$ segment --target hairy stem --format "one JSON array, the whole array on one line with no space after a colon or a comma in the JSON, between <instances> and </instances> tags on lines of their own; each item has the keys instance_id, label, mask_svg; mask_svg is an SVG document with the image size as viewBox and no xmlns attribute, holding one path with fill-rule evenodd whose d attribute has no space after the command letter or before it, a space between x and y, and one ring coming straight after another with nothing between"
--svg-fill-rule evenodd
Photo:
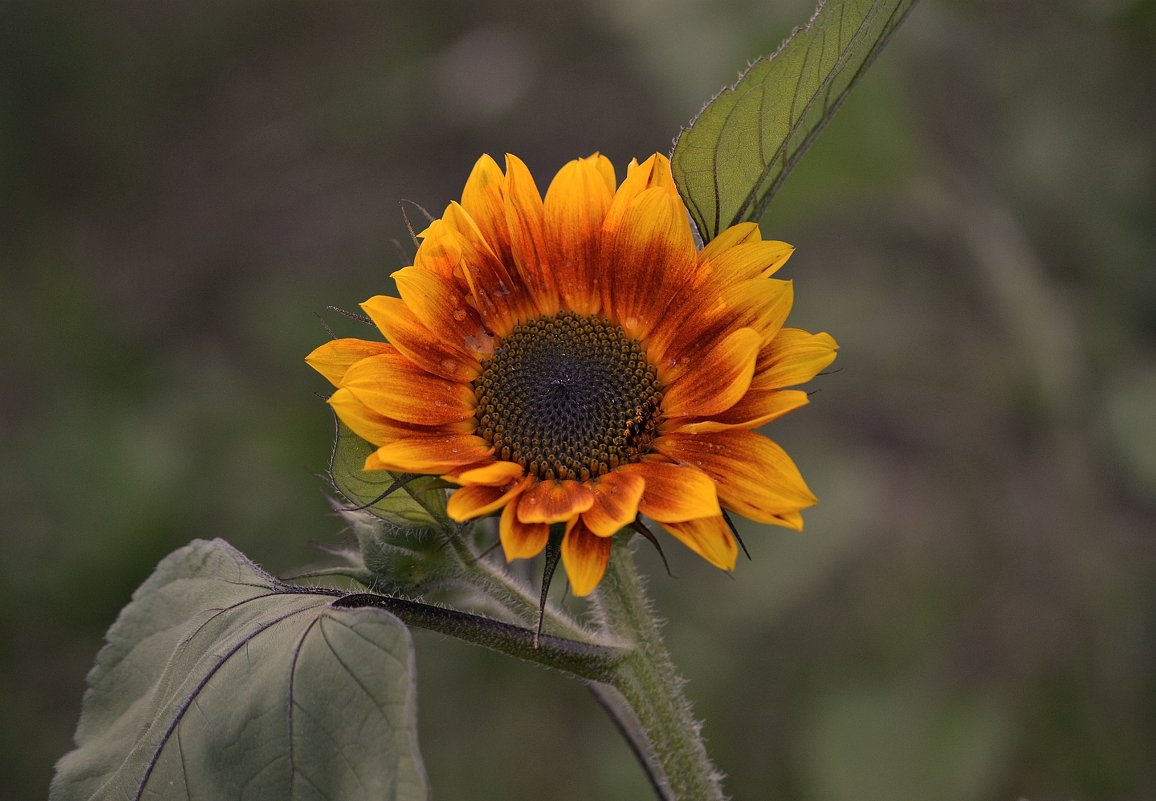
<instances>
[{"instance_id":1,"label":"hairy stem","mask_svg":"<svg viewBox=\"0 0 1156 801\"><path fill-rule=\"evenodd\" d=\"M650 750L648 773L654 775L653 767L657 766L663 786L660 798L681 801L722 801L724 797L718 773L709 758L683 689L684 682L678 674L661 639L659 626L635 566L630 547L615 547L608 570L593 598L598 613L607 631L632 646L614 669L609 683L619 692L632 709Z\"/></svg>"}]
</instances>

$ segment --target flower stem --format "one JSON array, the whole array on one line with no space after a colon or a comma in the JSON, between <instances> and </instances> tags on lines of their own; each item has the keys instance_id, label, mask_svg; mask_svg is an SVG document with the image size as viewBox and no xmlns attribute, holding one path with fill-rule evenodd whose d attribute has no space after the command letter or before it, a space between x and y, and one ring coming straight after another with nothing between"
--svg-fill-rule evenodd
<instances>
[{"instance_id":1,"label":"flower stem","mask_svg":"<svg viewBox=\"0 0 1156 801\"><path fill-rule=\"evenodd\" d=\"M677 673L660 636L659 626L634 563L631 548L618 546L612 557L606 574L593 598L600 619L607 630L633 647L615 667L609 683L619 691L637 716L639 725L651 750L650 757L666 785L667 797L681 801L722 801L724 797L718 773L709 758L689 704L682 690L684 681Z\"/></svg>"}]
</instances>

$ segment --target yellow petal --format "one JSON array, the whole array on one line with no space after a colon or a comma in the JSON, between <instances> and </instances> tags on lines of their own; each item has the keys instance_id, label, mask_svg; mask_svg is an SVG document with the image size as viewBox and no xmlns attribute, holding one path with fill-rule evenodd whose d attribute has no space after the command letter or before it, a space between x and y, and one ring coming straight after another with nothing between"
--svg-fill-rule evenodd
<instances>
[{"instance_id":1,"label":"yellow petal","mask_svg":"<svg viewBox=\"0 0 1156 801\"><path fill-rule=\"evenodd\" d=\"M504 195L505 176L497 163L489 155L483 155L476 163L466 183L462 196L461 206L479 230L490 248L500 260L507 261L510 256L509 235L506 218Z\"/></svg>"},{"instance_id":2,"label":"yellow petal","mask_svg":"<svg viewBox=\"0 0 1156 801\"><path fill-rule=\"evenodd\" d=\"M827 333L812 334L798 329L782 329L761 355L752 384L759 387L775 388L795 386L808 382L835 360L838 346L834 339Z\"/></svg>"},{"instance_id":3,"label":"yellow petal","mask_svg":"<svg viewBox=\"0 0 1156 801\"><path fill-rule=\"evenodd\" d=\"M678 522L721 514L715 483L710 476L695 467L656 461L646 461L622 466L617 469L623 472L637 474L645 480L645 487L637 508L644 514L656 520L668 522Z\"/></svg>"},{"instance_id":4,"label":"yellow petal","mask_svg":"<svg viewBox=\"0 0 1156 801\"><path fill-rule=\"evenodd\" d=\"M752 388L733 406L727 410L704 420L695 420L687 422L676 421L670 430L685 433L704 433L735 428L750 429L757 428L807 404L808 400L807 393L799 390L781 390Z\"/></svg>"},{"instance_id":5,"label":"yellow petal","mask_svg":"<svg viewBox=\"0 0 1156 801\"><path fill-rule=\"evenodd\" d=\"M318 347L305 358L307 364L325 377L335 386L339 387L346 372L353 364L365 358L383 353L396 352L390 344L351 338L333 339Z\"/></svg>"},{"instance_id":6,"label":"yellow petal","mask_svg":"<svg viewBox=\"0 0 1156 801\"><path fill-rule=\"evenodd\" d=\"M679 523L660 523L665 530L703 558L720 569L733 570L737 559L738 545L722 516L701 518Z\"/></svg>"},{"instance_id":7,"label":"yellow petal","mask_svg":"<svg viewBox=\"0 0 1156 801\"><path fill-rule=\"evenodd\" d=\"M653 443L657 450L675 460L698 467L713 479L717 486L718 498L723 505L755 520L781 524L783 516L814 505L818 501L808 488L796 466L782 448L767 438L754 432L736 429L705 434L671 434L660 437Z\"/></svg>"},{"instance_id":8,"label":"yellow petal","mask_svg":"<svg viewBox=\"0 0 1156 801\"><path fill-rule=\"evenodd\" d=\"M719 281L721 286L728 286L739 281L767 277L778 271L787 261L794 251L794 246L784 242L771 240L745 241L727 249L714 251L708 259L704 252L700 253L700 260ZM709 244L714 245L718 240L717 238Z\"/></svg>"}]
</instances>

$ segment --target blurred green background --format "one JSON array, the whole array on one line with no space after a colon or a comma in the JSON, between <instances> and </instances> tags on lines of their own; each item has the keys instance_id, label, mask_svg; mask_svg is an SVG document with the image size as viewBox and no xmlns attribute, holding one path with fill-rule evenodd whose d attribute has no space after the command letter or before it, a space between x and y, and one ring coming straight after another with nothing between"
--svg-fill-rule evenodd
<instances>
[{"instance_id":1,"label":"blurred green background","mask_svg":"<svg viewBox=\"0 0 1156 801\"><path fill-rule=\"evenodd\" d=\"M746 526L752 556L730 579L669 544L676 580L648 550L640 556L716 760L735 799L980 801L1156 799L1156 4L1126 0L924 1L772 205L763 232L799 247L785 274L797 282L796 326L833 332L843 346L836 372L818 379L812 406L772 426L821 498L803 534ZM313 314L381 292L404 261L401 198L438 212L459 190L480 152L521 154L544 184L565 160L600 149L618 164L661 150L716 89L810 16L811 0L636 0L319 3L284 0L174 2L0 2L0 362L0 655L0 797L43 798L54 761L69 749L86 673L115 614L163 554L195 537L223 536L274 572L319 559L309 543L338 541L314 471L324 467L332 432L321 381L301 360L326 335ZM438 799L648 798L644 777L591 697L565 678L418 632L421 740Z\"/></svg>"}]
</instances>

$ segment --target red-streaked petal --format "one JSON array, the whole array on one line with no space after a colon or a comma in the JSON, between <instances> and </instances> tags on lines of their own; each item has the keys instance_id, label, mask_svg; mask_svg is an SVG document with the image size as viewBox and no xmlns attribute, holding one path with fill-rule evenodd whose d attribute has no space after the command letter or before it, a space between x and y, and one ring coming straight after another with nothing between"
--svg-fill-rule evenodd
<instances>
[{"instance_id":1,"label":"red-streaked petal","mask_svg":"<svg viewBox=\"0 0 1156 801\"><path fill-rule=\"evenodd\" d=\"M697 264L697 257L686 211L679 198L660 186L645 190L635 198L611 228L609 217L604 225L602 257L605 273L602 289L602 305L605 312L619 323L628 334L639 339L645 338L657 324L675 293L692 274Z\"/></svg>"},{"instance_id":2,"label":"red-streaked petal","mask_svg":"<svg viewBox=\"0 0 1156 801\"><path fill-rule=\"evenodd\" d=\"M807 404L808 397L806 392L798 390L781 390L752 388L731 408L706 420L682 421L673 421L670 430L685 433L705 433L736 428L749 429L757 428Z\"/></svg>"},{"instance_id":3,"label":"red-streaked petal","mask_svg":"<svg viewBox=\"0 0 1156 801\"><path fill-rule=\"evenodd\" d=\"M594 503L594 493L590 488L573 480L557 481L546 480L539 482L527 490L518 507L517 512L520 520L525 523L544 523L548 524L566 521L589 509Z\"/></svg>"},{"instance_id":4,"label":"red-streaked petal","mask_svg":"<svg viewBox=\"0 0 1156 801\"><path fill-rule=\"evenodd\" d=\"M812 334L798 329L782 329L760 356L752 386L774 388L796 386L808 382L835 360L838 346L834 339L827 333Z\"/></svg>"},{"instance_id":5,"label":"red-streaked petal","mask_svg":"<svg viewBox=\"0 0 1156 801\"><path fill-rule=\"evenodd\" d=\"M724 570L733 570L737 561L738 545L722 516L716 516L697 519L680 523L660 523L666 531L713 565Z\"/></svg>"},{"instance_id":6,"label":"red-streaked petal","mask_svg":"<svg viewBox=\"0 0 1156 801\"><path fill-rule=\"evenodd\" d=\"M392 273L402 300L418 320L432 332L436 332L448 341L479 358L491 354L494 347L493 337L486 333L478 312L466 303L466 297L451 277L441 275L431 270L418 267L407 267Z\"/></svg>"},{"instance_id":7,"label":"red-streaked petal","mask_svg":"<svg viewBox=\"0 0 1156 801\"><path fill-rule=\"evenodd\" d=\"M613 186L607 186L602 162L609 163L604 157L596 155L589 158L571 161L560 170L548 188L544 203L544 233L561 301L564 306L584 314L595 313L600 306L599 287L601 275L600 251L602 223L613 196Z\"/></svg>"},{"instance_id":8,"label":"red-streaked petal","mask_svg":"<svg viewBox=\"0 0 1156 801\"><path fill-rule=\"evenodd\" d=\"M367 457L364 470L386 470L427 474L441 474L459 466L483 461L492 455L493 449L484 439L468 434L439 434L399 439L387 442Z\"/></svg>"},{"instance_id":9,"label":"red-streaked petal","mask_svg":"<svg viewBox=\"0 0 1156 801\"><path fill-rule=\"evenodd\" d=\"M393 346L423 370L459 382L470 382L480 374L481 366L477 359L462 348L445 341L426 328L401 299L378 295L361 304L362 308L385 335Z\"/></svg>"},{"instance_id":10,"label":"red-streaked petal","mask_svg":"<svg viewBox=\"0 0 1156 801\"><path fill-rule=\"evenodd\" d=\"M750 431L736 429L705 434L669 434L656 440L653 447L672 459L700 468L714 480L721 503L747 517L764 522L781 523L783 516L814 505L818 501L808 488L794 463L780 446L763 436Z\"/></svg>"},{"instance_id":11,"label":"red-streaked petal","mask_svg":"<svg viewBox=\"0 0 1156 801\"><path fill-rule=\"evenodd\" d=\"M544 231L544 211L542 197L529 170L523 161L507 153L506 160L505 207L512 255L522 281L526 286L538 312L544 315L552 315L559 310L559 297L553 274L552 255L546 246Z\"/></svg>"},{"instance_id":12,"label":"red-streaked petal","mask_svg":"<svg viewBox=\"0 0 1156 801\"><path fill-rule=\"evenodd\" d=\"M583 520L590 531L599 536L606 537L611 536L633 521L638 514L640 501L645 487L645 479L641 473L616 470L605 474L590 484L594 493L594 502L590 509L582 514Z\"/></svg>"},{"instance_id":13,"label":"red-streaked petal","mask_svg":"<svg viewBox=\"0 0 1156 801\"><path fill-rule=\"evenodd\" d=\"M493 333L500 337L507 334L517 321L537 313L515 268L508 241L504 244L506 251L504 256L485 237L474 221L460 205L449 204L442 220L451 227L462 256L457 271L470 289L476 308Z\"/></svg>"},{"instance_id":14,"label":"red-streaked petal","mask_svg":"<svg viewBox=\"0 0 1156 801\"><path fill-rule=\"evenodd\" d=\"M353 364L367 357L396 351L389 343L362 340L354 338L333 339L318 347L305 358L307 364L321 374L335 386L339 387L346 372Z\"/></svg>"},{"instance_id":15,"label":"red-streaked petal","mask_svg":"<svg viewBox=\"0 0 1156 801\"><path fill-rule=\"evenodd\" d=\"M706 416L718 414L728 409L741 399L749 388L762 338L753 328L742 328L732 332L704 353L691 357L692 366L667 388L662 402L663 412L667 417Z\"/></svg>"},{"instance_id":16,"label":"red-streaked petal","mask_svg":"<svg viewBox=\"0 0 1156 801\"><path fill-rule=\"evenodd\" d=\"M526 471L520 464L504 461L492 461L478 465L468 465L445 474L444 478L448 481L463 485L506 486L510 481L522 479Z\"/></svg>"},{"instance_id":17,"label":"red-streaked petal","mask_svg":"<svg viewBox=\"0 0 1156 801\"><path fill-rule=\"evenodd\" d=\"M443 379L420 370L403 356L392 354L383 354L363 359L350 368L345 375L343 388L348 389L360 401L373 410L389 418L413 424L433 426L467 420L474 416L474 393L468 385Z\"/></svg>"},{"instance_id":18,"label":"red-streaked petal","mask_svg":"<svg viewBox=\"0 0 1156 801\"><path fill-rule=\"evenodd\" d=\"M644 478L645 486L638 507L642 513L658 521L678 522L721 514L715 483L705 472L689 465L680 465L657 461L645 461L621 466L618 471L635 474Z\"/></svg>"},{"instance_id":19,"label":"red-streaked petal","mask_svg":"<svg viewBox=\"0 0 1156 801\"><path fill-rule=\"evenodd\" d=\"M515 499L504 507L500 520L499 527L500 540L507 562L519 558L531 558L537 556L546 546L549 536L549 525L544 523L524 523L517 519L516 509L519 499Z\"/></svg>"},{"instance_id":20,"label":"red-streaked petal","mask_svg":"<svg viewBox=\"0 0 1156 801\"><path fill-rule=\"evenodd\" d=\"M609 562L612 539L608 537L600 537L589 531L579 517L569 522L561 546L561 558L575 596L585 596L595 589L603 576Z\"/></svg>"},{"instance_id":21,"label":"red-streaked petal","mask_svg":"<svg viewBox=\"0 0 1156 801\"><path fill-rule=\"evenodd\" d=\"M527 478L518 481L512 481L503 487L482 485L467 486L456 489L451 493L447 506L447 512L452 519L458 522L464 522L491 514L509 503L525 489L531 479Z\"/></svg>"}]
</instances>

